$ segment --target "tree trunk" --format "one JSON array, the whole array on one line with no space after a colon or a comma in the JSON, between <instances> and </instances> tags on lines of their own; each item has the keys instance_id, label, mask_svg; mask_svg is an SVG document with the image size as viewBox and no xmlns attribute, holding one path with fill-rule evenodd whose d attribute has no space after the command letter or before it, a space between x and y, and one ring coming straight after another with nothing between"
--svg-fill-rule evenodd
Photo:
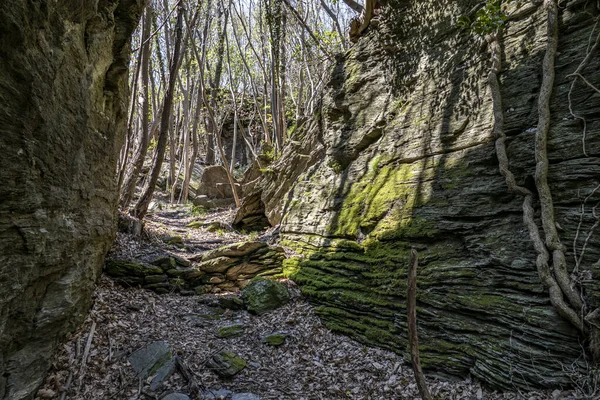
<instances>
[{"instance_id":1,"label":"tree trunk","mask_svg":"<svg viewBox=\"0 0 600 400\"><path fill-rule=\"evenodd\" d=\"M133 197L138 179L140 173L146 156L149 143L149 125L150 116L149 93L150 55L151 42L149 39L152 21L152 3L148 2L145 12L143 27L142 40L143 45L141 50L142 54L141 65L141 92L143 97L142 114L142 121L141 125L142 129L138 146L135 153L133 161L128 167L121 193L120 205L122 209L126 209L129 205Z\"/></svg>"},{"instance_id":2,"label":"tree trunk","mask_svg":"<svg viewBox=\"0 0 600 400\"><path fill-rule=\"evenodd\" d=\"M167 89L165 93L165 97L162 115L158 142L153 161L153 165L150 176L141 196L132 212L132 215L142 220L147 213L149 205L151 200L159 177L166 148L168 137L169 126L171 117L175 85L177 78L177 73L179 65L182 37L183 14L184 12L183 4L181 1L178 5L178 10L176 26L176 37L173 56L171 61L169 81Z\"/></svg>"}]
</instances>

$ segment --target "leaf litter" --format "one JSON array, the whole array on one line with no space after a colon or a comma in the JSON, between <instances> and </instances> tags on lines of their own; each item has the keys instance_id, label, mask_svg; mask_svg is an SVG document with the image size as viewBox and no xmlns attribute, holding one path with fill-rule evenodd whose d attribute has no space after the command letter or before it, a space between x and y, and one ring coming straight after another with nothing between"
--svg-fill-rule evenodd
<instances>
[{"instance_id":1,"label":"leaf litter","mask_svg":"<svg viewBox=\"0 0 600 400\"><path fill-rule=\"evenodd\" d=\"M410 365L402 356L386 350L368 347L347 337L332 333L320 320L308 300L303 298L293 281L283 282L293 294L293 301L276 310L259 316L250 314L243 310L219 310L216 295L184 296L174 293L159 295L142 289L117 285L110 278L102 276L93 295L93 306L84 323L62 344L42 387L35 399L92 400L125 399L129 400L160 399L169 392L185 393L193 399L201 399L203 394L225 389L238 393L251 392L264 400L277 399L303 400L420 399ZM183 228L197 218L181 213L169 211L154 214L146 224L144 241L120 232L108 257L149 260L165 253L186 257L236 241L247 240L248 236L233 232L209 232L205 230ZM190 376L186 377L179 369L156 391L150 391L150 379L138 379L126 357L136 350L155 341L167 341ZM428 376L428 385L434 399L473 400L527 399L531 400L576 399L572 392L520 392L500 393L489 391L470 378L454 382ZM247 362L247 367L229 381L221 379L205 365L210 357L221 350L234 352ZM245 326L242 336L228 338L218 338L218 327L235 323ZM264 338L272 333L286 333L284 345L273 347L264 342ZM163 240L175 234L182 235L186 245L182 248L166 245ZM229 221L233 216L228 210L208 215L206 219Z\"/></svg>"}]
</instances>

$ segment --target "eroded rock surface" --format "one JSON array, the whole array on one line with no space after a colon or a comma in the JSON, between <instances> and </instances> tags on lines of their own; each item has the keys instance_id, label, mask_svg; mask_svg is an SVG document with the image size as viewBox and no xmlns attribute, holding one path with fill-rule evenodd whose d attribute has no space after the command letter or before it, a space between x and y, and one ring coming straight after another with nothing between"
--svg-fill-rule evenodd
<instances>
[{"instance_id":1,"label":"eroded rock surface","mask_svg":"<svg viewBox=\"0 0 600 400\"><path fill-rule=\"evenodd\" d=\"M0 357L0 397L15 400L29 398L41 382L59 339L79 325L90 305L91 293L116 229L116 209L117 193L115 170L119 150L124 136L128 98L126 87L130 37L139 19L142 0L67 0L58 2L14 0L0 2L0 180Z\"/></svg>"},{"instance_id":2,"label":"eroded rock surface","mask_svg":"<svg viewBox=\"0 0 600 400\"><path fill-rule=\"evenodd\" d=\"M492 133L492 105L487 79L491 61L483 40L457 27L457 19L473 10L474 1L414 1L385 1L378 29L370 29L348 53L338 59L315 120L305 122L280 159L273 163L257 190L271 223L280 223L283 243L302 253L305 257L287 261L285 270L311 297L329 327L365 342L404 353L407 347L405 301L407 268L411 246L420 252L418 311L422 363L429 371L462 376L469 374L500 388L570 385L569 378L561 366L579 368L580 340L575 330L555 312L535 270L536 256L522 221L522 198L509 193L498 168ZM600 200L600 191L593 192L600 182L600 97L580 80L571 89L572 77L568 77L584 59L599 11L582 1L568 1L561 10L549 149L549 183L554 196L556 217L572 268L574 238L579 235L575 246L581 254L584 237L595 222L590 209ZM510 163L518 183L530 187L534 170L533 140L537 122L537 100L542 77L541 64L545 49L546 20L543 7L507 24L502 46L504 68L501 77ZM599 231L588 244L580 267L590 279L583 283L591 308L599 306L598 262L600 251ZM600 83L600 58L594 56L582 73L592 84ZM583 199L590 194L581 226L578 230ZM583 141L583 124L573 114L586 119L587 136Z\"/></svg>"}]
</instances>

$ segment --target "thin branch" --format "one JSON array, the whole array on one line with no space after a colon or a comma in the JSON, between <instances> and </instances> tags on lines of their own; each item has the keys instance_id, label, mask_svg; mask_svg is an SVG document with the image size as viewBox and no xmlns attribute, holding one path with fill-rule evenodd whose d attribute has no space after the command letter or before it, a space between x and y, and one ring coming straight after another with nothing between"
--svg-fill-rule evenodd
<instances>
[{"instance_id":1,"label":"thin branch","mask_svg":"<svg viewBox=\"0 0 600 400\"><path fill-rule=\"evenodd\" d=\"M416 311L417 274L418 262L418 254L414 247L411 251L410 263L408 275L407 309L408 315L408 341L410 350L412 365L418 389L423 400L432 400L432 397L427 387L427 384L421 367L418 344L417 320Z\"/></svg>"},{"instance_id":2,"label":"thin branch","mask_svg":"<svg viewBox=\"0 0 600 400\"><path fill-rule=\"evenodd\" d=\"M289 0L283 0L284 4L288 7L294 16L307 32L315 42L322 52L326 55L328 59L332 60L333 56L322 44L320 40L316 37L312 31L308 26L302 17L292 6L289 2Z\"/></svg>"}]
</instances>

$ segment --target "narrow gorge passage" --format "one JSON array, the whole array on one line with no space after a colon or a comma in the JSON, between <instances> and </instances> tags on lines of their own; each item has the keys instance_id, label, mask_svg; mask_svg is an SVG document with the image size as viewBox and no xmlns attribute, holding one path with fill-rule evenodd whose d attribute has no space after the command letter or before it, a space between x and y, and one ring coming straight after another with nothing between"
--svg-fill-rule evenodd
<instances>
[{"instance_id":1,"label":"narrow gorge passage","mask_svg":"<svg viewBox=\"0 0 600 400\"><path fill-rule=\"evenodd\" d=\"M106 275L101 278L93 297L94 306L83 324L61 348L43 387L38 393L39 398L54 398L57 386L61 387L71 375L81 371L81 362L88 338L92 335L89 357L83 373L71 381L67 398L94 400L108 399L159 398L173 392L194 396L190 382L176 367L165 376L151 374L143 380L137 375L128 358L138 350L158 342L168 343L170 351L187 366L200 390L199 399L394 399L415 399L418 394L412 370L402 357L392 352L363 345L344 336L334 334L324 326L294 283L288 280L282 281L291 294L291 302L262 315L251 314L232 301L240 293L218 290L218 294L198 294L173 287L169 292L161 294L129 284L121 277L112 278ZM145 231L146 239L120 232L107 260L107 265L116 260L144 263L171 257L182 262L223 246L256 240L274 240L269 231L261 235L242 235L226 228L233 215L229 209L197 216L190 207L167 207L149 215ZM430 380L430 389L437 399L520 399L519 393L495 393L470 380L454 381ZM222 351L233 352L245 361L245 368L231 379L224 378L209 367L211 357ZM528 399L553 399L552 393L530 392ZM160 386L156 386L156 375L160 376Z\"/></svg>"},{"instance_id":2,"label":"narrow gorge passage","mask_svg":"<svg viewBox=\"0 0 600 400\"><path fill-rule=\"evenodd\" d=\"M179 400L414 399L420 397L408 363L418 358L425 375L417 380L425 399L428 385L434 399L598 399L600 389L600 0L14 0L0 0L0 400L75 399Z\"/></svg>"}]
</instances>

